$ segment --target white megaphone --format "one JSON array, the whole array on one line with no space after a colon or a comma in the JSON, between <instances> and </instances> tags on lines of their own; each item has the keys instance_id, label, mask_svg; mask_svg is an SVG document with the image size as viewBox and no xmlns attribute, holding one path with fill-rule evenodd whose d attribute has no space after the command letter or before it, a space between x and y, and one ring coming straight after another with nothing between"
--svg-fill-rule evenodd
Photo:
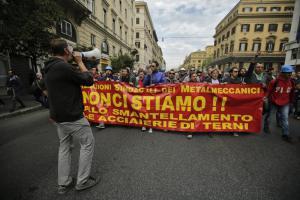
<instances>
[{"instance_id":1,"label":"white megaphone","mask_svg":"<svg viewBox=\"0 0 300 200\"><path fill-rule=\"evenodd\" d=\"M97 48L94 49L90 51L85 52L81 52L81 56L84 58L88 59L88 60L92 59L93 60L97 60L101 58L101 53L99 49Z\"/></svg>"}]
</instances>

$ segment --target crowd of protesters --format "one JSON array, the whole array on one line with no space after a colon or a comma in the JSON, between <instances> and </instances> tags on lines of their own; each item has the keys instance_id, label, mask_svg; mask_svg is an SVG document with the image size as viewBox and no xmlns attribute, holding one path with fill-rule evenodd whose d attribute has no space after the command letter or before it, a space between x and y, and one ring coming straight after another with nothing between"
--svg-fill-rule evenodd
<instances>
[{"instance_id":1,"label":"crowd of protesters","mask_svg":"<svg viewBox=\"0 0 300 200\"><path fill-rule=\"evenodd\" d=\"M232 67L228 72L223 72L217 68L212 67L208 68L206 72L197 70L193 67L189 69L181 68L178 70L172 69L168 71L164 72L159 71L159 64L155 61L146 67L146 69L140 69L137 71L133 71L129 68L122 69L118 72L115 72L111 66L106 66L104 73L100 73L96 72L95 68L91 69L94 73L94 80L106 80L124 82L136 87L145 87L160 84L167 84L186 83L190 82L197 83L220 84L249 84L256 83L261 84L265 90L266 96L264 100L264 133L270 133L269 122L272 111L276 109L276 121L278 125L282 130L282 139L286 141L292 140L289 134L288 118L290 113L293 113L296 119L300 120L300 72L294 72L294 68L288 64L281 67L281 70L275 73L273 67L266 70L263 64L256 62L257 54L247 69L245 68ZM104 124L100 122L98 128L105 128ZM187 138L191 139L193 134L188 134ZM239 136L239 134L234 131L233 136ZM142 131L146 131L146 127L142 127ZM152 133L152 128L150 128L148 132ZM210 137L213 137L210 132Z\"/></svg>"}]
</instances>

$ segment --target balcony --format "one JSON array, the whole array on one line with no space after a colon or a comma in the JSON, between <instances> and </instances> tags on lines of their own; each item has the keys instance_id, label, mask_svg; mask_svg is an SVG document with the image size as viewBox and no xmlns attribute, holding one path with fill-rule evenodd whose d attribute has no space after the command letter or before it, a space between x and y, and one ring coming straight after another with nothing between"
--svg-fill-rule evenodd
<instances>
[{"instance_id":1,"label":"balcony","mask_svg":"<svg viewBox=\"0 0 300 200\"><path fill-rule=\"evenodd\" d=\"M58 3L64 8L67 4L75 18L77 23L80 24L81 24L82 20L83 20L88 17L92 13L90 9L88 7L87 3L84 2L86 1L80 0L58 0Z\"/></svg>"},{"instance_id":2,"label":"balcony","mask_svg":"<svg viewBox=\"0 0 300 200\"><path fill-rule=\"evenodd\" d=\"M217 58L214 59L212 63L209 64L211 65L217 65L226 63L243 62L251 62L256 53L257 52L251 51L247 51L249 52L231 52L227 54L222 55ZM263 62L261 63L270 62L284 62L285 56L285 52L283 51L277 51L269 52L263 51L257 59L257 62Z\"/></svg>"}]
</instances>

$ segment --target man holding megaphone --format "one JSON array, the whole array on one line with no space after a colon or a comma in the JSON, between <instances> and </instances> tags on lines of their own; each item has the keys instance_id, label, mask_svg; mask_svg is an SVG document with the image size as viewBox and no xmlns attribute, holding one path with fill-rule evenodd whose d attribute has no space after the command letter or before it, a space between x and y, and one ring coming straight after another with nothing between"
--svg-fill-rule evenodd
<instances>
[{"instance_id":1,"label":"man holding megaphone","mask_svg":"<svg viewBox=\"0 0 300 200\"><path fill-rule=\"evenodd\" d=\"M72 142L73 138L78 139L80 144L80 154L78 171L75 189L79 191L92 187L98 183L100 179L90 177L91 168L94 149L94 137L89 123L83 114L84 108L82 98L81 86L89 86L93 85L93 76L87 69L82 60L82 53L73 51L72 46L68 45L66 41L62 39L56 39L51 42L51 49L54 56L46 63L45 74L46 72L45 80L49 103L50 111L50 116L57 128L59 140L58 171L58 194L65 194L73 184L75 179L70 176L71 172L71 158ZM78 64L78 69L67 62L73 59ZM88 54L92 56L96 54ZM89 56L83 54L83 56Z\"/></svg>"}]
</instances>

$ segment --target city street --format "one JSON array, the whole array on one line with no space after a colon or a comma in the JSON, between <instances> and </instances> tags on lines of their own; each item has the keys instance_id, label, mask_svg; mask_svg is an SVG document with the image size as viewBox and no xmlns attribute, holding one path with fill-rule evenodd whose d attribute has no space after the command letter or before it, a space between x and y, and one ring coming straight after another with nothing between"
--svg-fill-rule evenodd
<instances>
[{"instance_id":1,"label":"city street","mask_svg":"<svg viewBox=\"0 0 300 200\"><path fill-rule=\"evenodd\" d=\"M295 200L300 199L300 141L298 141L300 125L299 121L291 119L291 132L295 142L291 144L281 141L280 132L275 126L271 127L272 134L244 134L239 137L218 134L211 138L204 134L199 134L188 140L183 134L158 131L142 133L139 128L133 128L110 126L103 130L93 128L96 144L93 167L93 175L101 177L101 182L95 187L83 192L77 192L73 189L66 194L61 196L57 194L57 160L58 140L55 128L48 119L48 110L42 110L0 121L0 185L1 189L0 200L31 199L37 200L50 199L83 199L140 200L144 199L151 200L165 199L180 200L191 199L242 200ZM76 176L79 145L75 144L72 175Z\"/></svg>"}]
</instances>

